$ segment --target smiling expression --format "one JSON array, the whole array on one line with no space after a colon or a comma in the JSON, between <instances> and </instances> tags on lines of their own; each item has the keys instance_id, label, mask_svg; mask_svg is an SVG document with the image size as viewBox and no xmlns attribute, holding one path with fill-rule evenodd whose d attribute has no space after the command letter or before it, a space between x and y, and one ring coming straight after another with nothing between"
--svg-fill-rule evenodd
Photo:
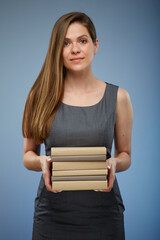
<instances>
[{"instance_id":1,"label":"smiling expression","mask_svg":"<svg viewBox=\"0 0 160 240\"><path fill-rule=\"evenodd\" d=\"M94 54L96 54L96 53L98 49L98 39L94 44L93 42L88 31L86 27L81 24L76 22L77 23L72 23L68 28L64 43L63 54L63 63L67 71L83 71L87 69L91 68L91 64L93 60Z\"/></svg>"}]
</instances>

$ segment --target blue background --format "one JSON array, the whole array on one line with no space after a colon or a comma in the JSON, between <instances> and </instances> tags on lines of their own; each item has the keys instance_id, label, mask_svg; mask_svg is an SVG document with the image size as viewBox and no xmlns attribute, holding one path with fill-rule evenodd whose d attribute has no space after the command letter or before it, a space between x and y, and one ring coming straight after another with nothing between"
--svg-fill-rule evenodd
<instances>
[{"instance_id":1,"label":"blue background","mask_svg":"<svg viewBox=\"0 0 160 240\"><path fill-rule=\"evenodd\" d=\"M1 150L0 173L0 238L4 240L14 239L19 240L26 240L31 239L32 230L34 202L41 173L30 171L24 168L22 161L23 149L23 139L21 131L21 124L26 97L38 74L45 58L53 25L61 15L71 11L83 11L91 17L96 27L100 45L99 50L93 62L93 73L100 79L118 85L129 92L134 110L134 118L132 140L132 165L128 170L117 174L118 179L124 203L126 208L125 217L126 239L130 240L134 239L156 240L160 239L160 218L159 170L160 166L159 151L159 124L160 120L159 105L160 52L160 1L150 0L95 0L89 1L83 0L79 1L75 0L26 0L0 0L0 6L0 130L0 146ZM44 153L44 145L41 152Z\"/></svg>"}]
</instances>

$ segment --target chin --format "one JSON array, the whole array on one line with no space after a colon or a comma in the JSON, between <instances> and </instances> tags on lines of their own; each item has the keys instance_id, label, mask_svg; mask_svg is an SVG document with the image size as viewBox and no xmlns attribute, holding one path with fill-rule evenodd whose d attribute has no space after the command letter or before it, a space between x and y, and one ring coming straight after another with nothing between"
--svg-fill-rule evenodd
<instances>
[{"instance_id":1,"label":"chin","mask_svg":"<svg viewBox=\"0 0 160 240\"><path fill-rule=\"evenodd\" d=\"M66 69L70 72L81 72L85 71L91 67L89 66L84 66L86 67L82 66L84 67L80 66L77 66L79 65L73 67L67 68L66 66Z\"/></svg>"}]
</instances>

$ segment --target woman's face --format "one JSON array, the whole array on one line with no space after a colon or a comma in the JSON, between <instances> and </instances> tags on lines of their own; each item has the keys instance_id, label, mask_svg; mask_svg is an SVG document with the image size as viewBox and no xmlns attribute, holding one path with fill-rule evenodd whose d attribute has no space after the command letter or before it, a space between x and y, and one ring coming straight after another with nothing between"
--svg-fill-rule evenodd
<instances>
[{"instance_id":1,"label":"woman's face","mask_svg":"<svg viewBox=\"0 0 160 240\"><path fill-rule=\"evenodd\" d=\"M71 24L68 28L65 39L63 51L63 63L66 69L66 71L75 72L80 72L88 70L91 68L91 64L93 60L94 54L96 54L96 53L98 49L98 39L94 44L93 42L88 31L86 27L79 23L76 23L76 22Z\"/></svg>"}]
</instances>

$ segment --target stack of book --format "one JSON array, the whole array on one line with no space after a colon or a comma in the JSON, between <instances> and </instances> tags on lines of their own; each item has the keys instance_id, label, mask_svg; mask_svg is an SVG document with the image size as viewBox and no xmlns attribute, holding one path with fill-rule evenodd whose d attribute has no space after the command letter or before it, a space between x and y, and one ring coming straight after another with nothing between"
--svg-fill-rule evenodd
<instances>
[{"instance_id":1,"label":"stack of book","mask_svg":"<svg viewBox=\"0 0 160 240\"><path fill-rule=\"evenodd\" d=\"M107 177L108 173L106 156L107 158L107 148L105 147L51 147L52 170L52 175L51 179L52 183L52 189L57 191L66 190L90 190L103 189L107 189L108 184L107 183Z\"/></svg>"}]
</instances>

